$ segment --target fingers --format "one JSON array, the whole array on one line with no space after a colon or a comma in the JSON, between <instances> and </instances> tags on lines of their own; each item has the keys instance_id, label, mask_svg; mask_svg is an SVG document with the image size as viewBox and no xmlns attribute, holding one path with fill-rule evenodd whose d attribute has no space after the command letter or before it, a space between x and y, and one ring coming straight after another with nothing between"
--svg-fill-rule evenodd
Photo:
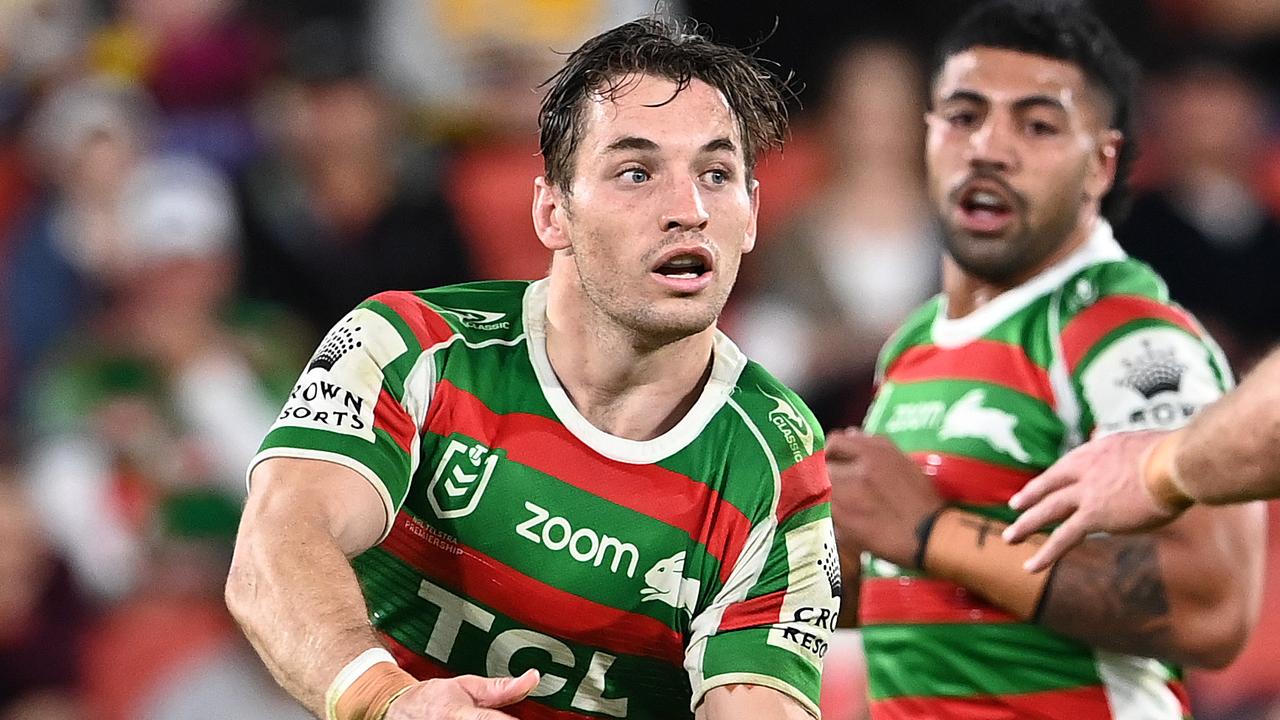
<instances>
[{"instance_id":1,"label":"fingers","mask_svg":"<svg viewBox=\"0 0 1280 720\"><path fill-rule=\"evenodd\" d=\"M1079 508L1078 493L1066 488L1045 496L1019 516L1002 534L1002 538L1008 543L1019 543L1045 526L1065 519Z\"/></svg>"},{"instance_id":2,"label":"fingers","mask_svg":"<svg viewBox=\"0 0 1280 720\"><path fill-rule=\"evenodd\" d=\"M486 678L475 676L462 676L457 679L459 684L473 699L478 707L493 708L503 707L524 699L539 684L540 676L536 670L530 669L520 676L513 678ZM507 717L501 713L494 717Z\"/></svg>"},{"instance_id":3,"label":"fingers","mask_svg":"<svg viewBox=\"0 0 1280 720\"><path fill-rule=\"evenodd\" d=\"M1088 532L1083 517L1079 515L1074 515L1051 533L1048 539L1030 559L1024 563L1024 569L1030 572L1038 572L1043 570L1059 559L1069 550L1082 542Z\"/></svg>"},{"instance_id":4,"label":"fingers","mask_svg":"<svg viewBox=\"0 0 1280 720\"><path fill-rule=\"evenodd\" d=\"M1013 495L1009 502L1010 507L1017 510L1024 510L1036 504L1049 494L1075 482L1077 477L1063 466L1063 461L1056 466L1051 468L1029 482L1018 492Z\"/></svg>"}]
</instances>

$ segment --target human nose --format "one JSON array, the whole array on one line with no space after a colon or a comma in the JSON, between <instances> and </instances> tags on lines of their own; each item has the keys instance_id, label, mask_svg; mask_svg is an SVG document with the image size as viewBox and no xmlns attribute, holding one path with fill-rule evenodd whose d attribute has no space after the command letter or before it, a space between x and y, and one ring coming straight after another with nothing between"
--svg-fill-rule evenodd
<instances>
[{"instance_id":1,"label":"human nose","mask_svg":"<svg viewBox=\"0 0 1280 720\"><path fill-rule=\"evenodd\" d=\"M705 229L709 218L697 180L693 177L682 177L674 180L668 196L667 207L661 218L661 225L664 232L675 230L685 231Z\"/></svg>"},{"instance_id":2,"label":"human nose","mask_svg":"<svg viewBox=\"0 0 1280 720\"><path fill-rule=\"evenodd\" d=\"M1006 172L1017 168L1018 157L1014 141L1015 131L1010 120L999 116L991 116L970 136L967 151L967 158L970 165L975 168L982 168Z\"/></svg>"}]
</instances>

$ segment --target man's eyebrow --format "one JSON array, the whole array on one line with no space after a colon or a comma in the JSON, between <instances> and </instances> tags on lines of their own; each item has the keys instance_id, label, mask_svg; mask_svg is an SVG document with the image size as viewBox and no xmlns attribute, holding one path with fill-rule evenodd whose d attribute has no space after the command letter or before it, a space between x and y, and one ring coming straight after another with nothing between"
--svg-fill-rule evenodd
<instances>
[{"instance_id":1,"label":"man's eyebrow","mask_svg":"<svg viewBox=\"0 0 1280 720\"><path fill-rule=\"evenodd\" d=\"M654 142L646 138L634 136L625 136L614 141L604 148L604 153L610 153L624 151L635 150L651 152L658 150L659 146Z\"/></svg>"},{"instance_id":2,"label":"man's eyebrow","mask_svg":"<svg viewBox=\"0 0 1280 720\"><path fill-rule=\"evenodd\" d=\"M949 102L969 102L977 104L988 104L989 101L987 97L976 91L964 89L955 90L955 91L940 100L944 103Z\"/></svg>"},{"instance_id":3,"label":"man's eyebrow","mask_svg":"<svg viewBox=\"0 0 1280 720\"><path fill-rule=\"evenodd\" d=\"M722 137L709 141L700 150L705 153L723 152L736 153L737 147L728 137Z\"/></svg>"},{"instance_id":4,"label":"man's eyebrow","mask_svg":"<svg viewBox=\"0 0 1280 720\"><path fill-rule=\"evenodd\" d=\"M1046 107L1065 112L1066 108L1063 104L1060 99L1049 95L1039 94L1020 98L1012 104L1015 110L1023 110L1038 107Z\"/></svg>"}]
</instances>

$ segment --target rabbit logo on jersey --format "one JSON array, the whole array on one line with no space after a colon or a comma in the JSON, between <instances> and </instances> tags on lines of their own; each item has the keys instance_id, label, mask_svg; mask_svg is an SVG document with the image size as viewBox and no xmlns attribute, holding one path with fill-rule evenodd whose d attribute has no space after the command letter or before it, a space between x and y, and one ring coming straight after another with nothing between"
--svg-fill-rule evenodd
<instances>
[{"instance_id":1,"label":"rabbit logo on jersey","mask_svg":"<svg viewBox=\"0 0 1280 720\"><path fill-rule=\"evenodd\" d=\"M358 308L350 313L328 333L292 391L273 427L295 427L324 430L355 436L372 443L375 438L373 428L375 407L382 389L383 368L408 350L404 340L385 318L368 309Z\"/></svg>"},{"instance_id":2,"label":"rabbit logo on jersey","mask_svg":"<svg viewBox=\"0 0 1280 720\"><path fill-rule=\"evenodd\" d=\"M776 403L776 407L771 410L768 415L769 420L783 435L792 454L793 459L797 462L812 454L814 445L814 432L801 415L789 401L783 398L772 395L761 388L761 393Z\"/></svg>"},{"instance_id":3,"label":"rabbit logo on jersey","mask_svg":"<svg viewBox=\"0 0 1280 720\"><path fill-rule=\"evenodd\" d=\"M815 661L824 657L828 649L831 635L835 628L840 605L840 591L838 563L834 556L835 542L833 527L829 518L822 518L790 530L785 536L788 565L788 581L777 623L769 630L768 644L788 650L802 657Z\"/></svg>"},{"instance_id":4,"label":"rabbit logo on jersey","mask_svg":"<svg viewBox=\"0 0 1280 720\"><path fill-rule=\"evenodd\" d=\"M679 610L686 610L691 616L694 612L701 586L699 580L684 577L686 551L681 551L670 557L660 560L644 576L646 587L641 590L641 602L659 601Z\"/></svg>"}]
</instances>

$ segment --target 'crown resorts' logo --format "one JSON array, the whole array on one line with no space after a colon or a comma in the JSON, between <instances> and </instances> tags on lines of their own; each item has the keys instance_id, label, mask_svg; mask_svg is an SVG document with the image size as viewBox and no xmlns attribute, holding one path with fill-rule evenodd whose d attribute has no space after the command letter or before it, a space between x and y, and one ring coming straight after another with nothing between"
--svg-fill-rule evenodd
<instances>
[{"instance_id":1,"label":"'crown resorts' logo","mask_svg":"<svg viewBox=\"0 0 1280 720\"><path fill-rule=\"evenodd\" d=\"M354 315L350 315L327 334L319 349L307 367L307 371L317 368L321 368L327 371L332 369L339 359L351 350L362 346L362 341L358 339L356 334L360 332L362 328L358 325L352 326Z\"/></svg>"},{"instance_id":2,"label":"'crown resorts' logo","mask_svg":"<svg viewBox=\"0 0 1280 720\"><path fill-rule=\"evenodd\" d=\"M769 411L768 417L770 422L780 430L790 449L794 460L798 462L807 456L812 454L814 445L814 435L813 430L791 403L786 399L772 395L761 388L761 393L775 402L777 406Z\"/></svg>"},{"instance_id":3,"label":"'crown resorts' logo","mask_svg":"<svg viewBox=\"0 0 1280 720\"><path fill-rule=\"evenodd\" d=\"M1135 357L1121 361L1126 370L1119 382L1120 386L1132 388L1149 400L1164 392L1179 392L1186 365L1178 361L1175 352L1171 349L1157 350L1152 348L1149 341L1143 340L1143 353Z\"/></svg>"},{"instance_id":4,"label":"'crown resorts' logo","mask_svg":"<svg viewBox=\"0 0 1280 720\"><path fill-rule=\"evenodd\" d=\"M833 598L842 596L842 581L837 551L834 544L830 542L824 542L823 547L824 552L818 563L829 583L831 592Z\"/></svg>"}]
</instances>

